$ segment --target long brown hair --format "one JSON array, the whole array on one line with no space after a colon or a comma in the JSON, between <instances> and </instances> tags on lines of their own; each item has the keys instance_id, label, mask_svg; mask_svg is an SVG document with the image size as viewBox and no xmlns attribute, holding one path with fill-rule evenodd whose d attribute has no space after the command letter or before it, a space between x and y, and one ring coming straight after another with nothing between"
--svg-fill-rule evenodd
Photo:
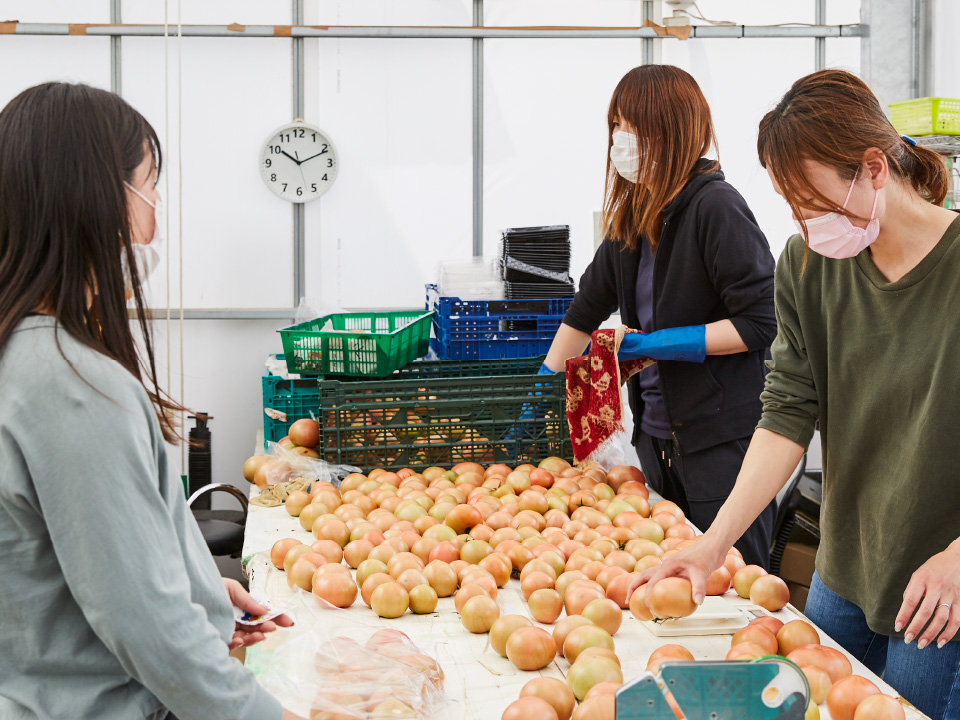
<instances>
[{"instance_id":1,"label":"long brown hair","mask_svg":"<svg viewBox=\"0 0 960 720\"><path fill-rule=\"evenodd\" d=\"M156 410L164 436L170 442L178 437L172 414L181 408L159 390L153 350L153 340L131 243L131 230L124 181L133 182L134 171L144 161L145 146L152 153L159 177L162 159L158 135L142 115L114 93L80 84L47 83L24 90L0 112L0 353L6 346L14 330L25 317L41 308L56 319L57 326L82 344L118 362L143 384ZM133 295L145 351L141 358L129 324L120 254L125 252L134 286Z\"/></svg>"},{"instance_id":2,"label":"long brown hair","mask_svg":"<svg viewBox=\"0 0 960 720\"><path fill-rule=\"evenodd\" d=\"M893 174L909 183L921 197L932 203L942 204L948 189L948 173L941 158L929 149L911 144L898 133L884 113L877 98L861 79L847 71L830 69L810 74L796 81L773 110L765 115L759 126L758 151L761 166L769 169L806 234L801 208L839 213L858 220L866 220L838 207L809 181L804 170L804 162L809 160L834 168L842 179L852 182L863 162L867 149L876 148L885 154Z\"/></svg>"},{"instance_id":3,"label":"long brown hair","mask_svg":"<svg viewBox=\"0 0 960 720\"><path fill-rule=\"evenodd\" d=\"M641 236L647 237L654 251L659 241L663 210L680 192L695 172L712 172L719 166L714 161L697 169L698 160L717 144L708 103L695 79L682 69L668 65L647 65L635 68L626 74L615 89L608 110L608 157L602 225L608 237L633 249ZM618 116L635 130L641 151L641 182L633 183L620 176L609 157L609 151L613 143L613 125Z\"/></svg>"}]
</instances>

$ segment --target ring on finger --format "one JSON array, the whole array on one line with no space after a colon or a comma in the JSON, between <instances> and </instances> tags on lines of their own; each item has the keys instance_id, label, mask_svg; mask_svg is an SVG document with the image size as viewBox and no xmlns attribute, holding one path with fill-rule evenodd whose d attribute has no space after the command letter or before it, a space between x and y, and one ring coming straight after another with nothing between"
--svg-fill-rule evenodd
<instances>
[{"instance_id":1,"label":"ring on finger","mask_svg":"<svg viewBox=\"0 0 960 720\"><path fill-rule=\"evenodd\" d=\"M942 603L938 605L937 606L935 610L940 608L941 607L945 607L949 610L951 608L951 604L949 603Z\"/></svg>"}]
</instances>

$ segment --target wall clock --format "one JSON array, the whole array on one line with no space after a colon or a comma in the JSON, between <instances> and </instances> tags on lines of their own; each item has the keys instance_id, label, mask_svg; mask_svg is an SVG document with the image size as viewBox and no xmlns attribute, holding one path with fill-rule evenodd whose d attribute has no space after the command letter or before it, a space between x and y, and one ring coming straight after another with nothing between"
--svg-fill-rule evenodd
<instances>
[{"instance_id":1,"label":"wall clock","mask_svg":"<svg viewBox=\"0 0 960 720\"><path fill-rule=\"evenodd\" d=\"M337 176L339 160L335 146L326 133L320 129L299 119L282 126L271 133L262 146L260 157L260 172L265 185L278 197L294 203L304 203L318 198L329 189Z\"/></svg>"}]
</instances>

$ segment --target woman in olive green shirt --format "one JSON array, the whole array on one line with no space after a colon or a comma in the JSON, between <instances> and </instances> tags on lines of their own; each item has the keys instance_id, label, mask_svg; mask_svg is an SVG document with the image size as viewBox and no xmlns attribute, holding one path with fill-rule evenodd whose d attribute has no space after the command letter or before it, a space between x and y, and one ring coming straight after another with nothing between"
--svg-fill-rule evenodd
<instances>
[{"instance_id":1,"label":"woman in olive green shirt","mask_svg":"<svg viewBox=\"0 0 960 720\"><path fill-rule=\"evenodd\" d=\"M776 269L775 290L778 330L763 398L764 411L733 492L702 540L638 579L637 585L675 575L690 578L696 602L702 601L706 576L722 563L728 548L783 486L809 443L819 419L824 453L821 543L805 612L815 623L926 714L936 719L960 719L960 643L952 642L960 625L960 470L956 451L960 414L960 323L955 322L960 300L960 219L940 206L947 190L947 173L939 157L896 132L868 87L851 73L828 69L800 79L761 123L758 141L759 156L777 191L788 201L801 234L790 238Z\"/></svg>"}]
</instances>

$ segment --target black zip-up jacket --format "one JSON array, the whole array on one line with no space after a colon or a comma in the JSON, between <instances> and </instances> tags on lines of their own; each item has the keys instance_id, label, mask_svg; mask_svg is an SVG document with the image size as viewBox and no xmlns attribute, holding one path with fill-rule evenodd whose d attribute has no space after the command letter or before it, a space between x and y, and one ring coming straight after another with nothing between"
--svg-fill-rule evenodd
<instances>
[{"instance_id":1,"label":"black zip-up jacket","mask_svg":"<svg viewBox=\"0 0 960 720\"><path fill-rule=\"evenodd\" d=\"M764 359L777 330L774 306L774 273L775 263L765 237L743 198L724 178L722 171L702 173L707 161L702 159L687 185L663 213L661 236L653 264L654 329L695 326L730 318L749 352L723 356L711 355L704 362L658 361L660 387L675 441L681 453L689 453L752 435L761 415L760 397L766 373ZM581 279L580 288L562 322L590 335L619 308L622 323L637 329L636 284L639 267L639 250L627 250L623 244L605 239ZM643 408L637 375L630 379L628 389L635 420L634 444L637 438Z\"/></svg>"}]
</instances>

